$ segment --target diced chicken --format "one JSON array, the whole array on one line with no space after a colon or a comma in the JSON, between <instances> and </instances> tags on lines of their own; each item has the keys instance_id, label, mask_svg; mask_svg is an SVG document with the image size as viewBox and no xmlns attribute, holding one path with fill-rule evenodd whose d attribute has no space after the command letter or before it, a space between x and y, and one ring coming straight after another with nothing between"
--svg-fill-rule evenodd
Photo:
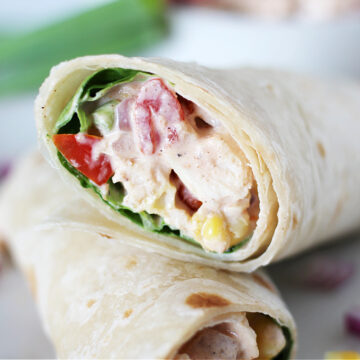
<instances>
[{"instance_id":1,"label":"diced chicken","mask_svg":"<svg viewBox=\"0 0 360 360\"><path fill-rule=\"evenodd\" d=\"M255 313L253 314L248 314L249 325L253 328L257 335L257 342L259 350L259 359L271 359L278 355L285 346L286 344L286 340L282 330L270 317L260 314Z\"/></svg>"},{"instance_id":2,"label":"diced chicken","mask_svg":"<svg viewBox=\"0 0 360 360\"><path fill-rule=\"evenodd\" d=\"M115 111L115 126L109 134L105 134L101 146L96 150L107 155L114 170L113 182L121 182L126 190L124 205L137 212L144 211L162 216L167 224L201 243L206 250L223 252L250 234L253 226L248 211L254 179L246 158L231 136L207 112L185 98L176 95L169 85L161 79L153 77L142 83L137 82L126 84L126 91L121 87L107 95L108 100L121 100ZM209 225L215 215L221 225L217 230Z\"/></svg>"},{"instance_id":3,"label":"diced chicken","mask_svg":"<svg viewBox=\"0 0 360 360\"><path fill-rule=\"evenodd\" d=\"M236 360L240 359L249 360L257 358L259 354L256 341L256 335L249 325L246 320L240 317L238 321L234 321L224 322L214 326L205 328L199 332L179 350L179 355L175 359L186 359L186 357L191 360L216 359Z\"/></svg>"},{"instance_id":4,"label":"diced chicken","mask_svg":"<svg viewBox=\"0 0 360 360\"><path fill-rule=\"evenodd\" d=\"M127 98L122 101L117 105L115 113L116 125L120 130L124 131L128 131L131 129L130 120L130 116L132 107L134 104L134 99L130 97L131 98Z\"/></svg>"},{"instance_id":5,"label":"diced chicken","mask_svg":"<svg viewBox=\"0 0 360 360\"><path fill-rule=\"evenodd\" d=\"M165 142L172 144L178 140L178 135L177 124L184 119L183 111L174 93L169 90L161 79L151 79L143 85L137 97L133 116L134 134L138 141L139 148L146 156L154 153L162 138L166 133Z\"/></svg>"},{"instance_id":6,"label":"diced chicken","mask_svg":"<svg viewBox=\"0 0 360 360\"><path fill-rule=\"evenodd\" d=\"M265 315L257 313L250 313L246 315L249 321L247 321L245 315L241 313L228 320L215 325L207 327L199 331L186 343L179 350L175 357L176 360L183 360L218 359L238 360L273 359L282 351L286 344L286 340L281 328L269 317Z\"/></svg>"}]
</instances>

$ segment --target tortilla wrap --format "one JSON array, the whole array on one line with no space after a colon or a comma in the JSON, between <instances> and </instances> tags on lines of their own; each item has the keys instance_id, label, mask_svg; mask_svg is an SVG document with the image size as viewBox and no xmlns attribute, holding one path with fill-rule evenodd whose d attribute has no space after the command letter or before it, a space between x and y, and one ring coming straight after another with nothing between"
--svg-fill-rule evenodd
<instances>
[{"instance_id":1,"label":"tortilla wrap","mask_svg":"<svg viewBox=\"0 0 360 360\"><path fill-rule=\"evenodd\" d=\"M0 230L8 242L12 254L25 275L35 298L47 333L54 344L58 358L108 358L195 359L208 358L247 359L264 358L288 359L294 356L296 341L296 332L293 320L273 284L263 273L239 274L169 259L158 254L145 252L122 241L90 231L73 230L70 223L52 224L44 222L64 200L73 197L73 206L80 210L81 202L76 205L76 194L65 187L56 174L39 155L35 154L24 159L13 172L2 190L0 201ZM25 175L28 187L21 186Z\"/></svg>"},{"instance_id":2,"label":"tortilla wrap","mask_svg":"<svg viewBox=\"0 0 360 360\"><path fill-rule=\"evenodd\" d=\"M359 228L360 143L357 138L360 131L360 85L338 82L328 82L279 71L248 69L214 70L191 63L183 63L162 59L125 58L119 55L104 55L78 58L54 67L41 87L35 106L38 133L41 146L46 156L62 177L77 193L102 213L106 217L91 216L85 208L68 217L75 223L87 223L91 229L173 258L210 265L234 271L250 271L274 261L302 251ZM133 223L106 204L91 188L83 188L77 179L60 163L58 151L53 142L54 128L62 112L84 80L95 72L107 68L131 69L153 74L167 82L176 94L199 106L222 126L243 155L254 179L259 203L259 211L255 227L250 237L227 252L207 251L191 242L161 233L147 231ZM227 219L237 225L241 219L230 215ZM202 183L194 184L189 181L186 186L198 185L197 189L201 191ZM230 177L224 176L223 181L231 181ZM219 185L217 189L221 191L225 188ZM64 215L59 212L59 220ZM244 179L235 177L240 182Z\"/></svg>"}]
</instances>

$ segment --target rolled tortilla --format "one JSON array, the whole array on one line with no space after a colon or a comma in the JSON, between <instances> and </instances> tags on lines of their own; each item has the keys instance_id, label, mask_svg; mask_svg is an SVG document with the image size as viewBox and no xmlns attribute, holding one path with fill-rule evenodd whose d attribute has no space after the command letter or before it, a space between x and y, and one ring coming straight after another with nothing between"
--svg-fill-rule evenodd
<instances>
[{"instance_id":1,"label":"rolled tortilla","mask_svg":"<svg viewBox=\"0 0 360 360\"><path fill-rule=\"evenodd\" d=\"M251 271L272 261L291 255L358 228L360 216L358 185L360 181L360 144L357 137L360 132L360 86L351 83L327 82L278 71L243 69L218 70L162 59L127 58L117 55L106 55L80 58L55 66L42 86L35 105L39 139L52 165L58 169L64 180L107 217L93 217L84 210L71 215L72 222L88 222L92 229L181 260L193 261L235 271ZM131 130L137 134L135 141L136 150L127 157L124 145L114 156L114 141L97 148L95 156L99 161L96 165L101 167L103 156L110 158L115 175L108 181L125 186L125 208L115 210L106 203L107 190L91 181L85 182L68 164L77 165L77 159L68 160L58 153L61 143L54 145L54 135L71 131L61 125L63 119L79 107L75 100L81 95L77 89L90 76L104 69L114 69L130 76L126 69L141 71L142 76L150 76L150 80L136 81L142 84L141 90L120 87L120 93L135 97L137 107L132 109L130 120L122 115L126 106L117 107L118 127L131 125ZM188 158L171 146L173 138L171 132L177 131L181 139L182 129L188 120L176 122L189 103L196 108L211 133L195 140L188 146L182 143ZM182 110L167 111L166 107L156 110L152 104L146 109L144 96L155 87L169 89L163 103L181 102ZM166 125L162 130L168 136L164 147L153 148L157 133L139 129L141 111L151 112L151 120ZM154 168L152 164L164 165L165 161L150 157L154 153L159 154L160 150L167 151L167 172L174 164L178 178L173 179L171 171L167 184L149 177ZM144 230L139 223L146 227L147 219L135 219L133 213L160 215L166 227L152 231ZM190 200L184 202L191 208L187 215L176 201L188 198L190 192ZM150 183L153 188L139 201L135 200ZM88 138L78 135L77 142L87 145ZM106 167L100 172L105 177L114 175ZM129 211L135 224L123 215ZM146 153L141 162L136 162L141 152ZM95 96L96 89L88 92L87 97ZM90 116L101 118L102 110ZM151 169L143 177L140 173L147 168ZM99 125L95 131L102 132L104 128ZM124 164L130 164L134 169L129 170ZM179 192L181 185L188 191ZM151 225L157 222L151 217ZM82 108L81 119L86 111Z\"/></svg>"},{"instance_id":2,"label":"rolled tortilla","mask_svg":"<svg viewBox=\"0 0 360 360\"><path fill-rule=\"evenodd\" d=\"M287 359L293 358L296 344L296 332L293 319L270 280L263 273L245 274L236 274L199 265L172 260L154 253L148 253L102 234L86 231L75 230L63 219L62 225L43 222L66 200L73 197L72 206L80 209L80 203L76 204L76 194L64 186L55 173L37 154L24 160L15 170L5 186L0 201L0 229L7 239L14 257L26 276L38 306L47 333L54 344L58 358L185 359ZM21 186L25 175L28 187Z\"/></svg>"}]
</instances>

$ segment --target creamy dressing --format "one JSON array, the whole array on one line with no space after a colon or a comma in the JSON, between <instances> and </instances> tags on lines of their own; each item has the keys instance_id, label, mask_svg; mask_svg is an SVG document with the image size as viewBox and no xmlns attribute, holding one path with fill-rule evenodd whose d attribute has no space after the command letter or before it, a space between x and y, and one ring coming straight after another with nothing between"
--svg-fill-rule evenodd
<instances>
[{"instance_id":1,"label":"creamy dressing","mask_svg":"<svg viewBox=\"0 0 360 360\"><path fill-rule=\"evenodd\" d=\"M190 102L191 108L174 108L175 94L170 95L171 87L167 84L165 90L145 85L149 82L137 81L115 87L100 101L99 105L115 99L120 101L115 116L113 131L103 135L103 140L96 145L92 153L95 158L101 153L106 153L114 171L113 183L121 182L126 192L123 204L136 212L144 211L162 216L167 224L199 242L208 250L222 252L240 241L252 232L248 211L250 203L250 192L254 183L253 175L246 158L236 143L219 122L212 118L205 110ZM202 204L195 214L183 204L180 204L175 185L169 180L172 170L176 173L189 192ZM203 224L214 215L218 216L224 225L222 229L221 238L206 242ZM151 114L152 137L145 132L145 138L138 135L146 120L146 101L160 101L160 106L156 108L157 103L150 108ZM184 120L178 120L182 115ZM124 100L128 102L121 105Z\"/></svg>"},{"instance_id":2,"label":"creamy dressing","mask_svg":"<svg viewBox=\"0 0 360 360\"><path fill-rule=\"evenodd\" d=\"M206 328L199 332L186 344L179 350L180 356L176 359L189 359L193 360L214 359L214 360L223 359L235 360L240 359L254 359L258 357L259 353L256 341L256 334L248 325L240 322L230 321L219 324L215 326Z\"/></svg>"},{"instance_id":3,"label":"creamy dressing","mask_svg":"<svg viewBox=\"0 0 360 360\"><path fill-rule=\"evenodd\" d=\"M283 350L286 345L286 339L281 329L272 319L265 315L256 313L244 315L242 312L225 321L215 325L204 328L199 331L179 349L175 357L176 360L188 360L219 359L238 360L273 359ZM251 320L247 320L246 316L250 316Z\"/></svg>"}]
</instances>

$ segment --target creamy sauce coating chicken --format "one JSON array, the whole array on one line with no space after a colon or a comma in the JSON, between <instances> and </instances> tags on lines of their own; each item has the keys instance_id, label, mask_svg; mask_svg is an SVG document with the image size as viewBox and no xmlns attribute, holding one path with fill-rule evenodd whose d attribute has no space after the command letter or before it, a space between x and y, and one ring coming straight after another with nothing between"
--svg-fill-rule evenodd
<instances>
[{"instance_id":1,"label":"creamy sauce coating chicken","mask_svg":"<svg viewBox=\"0 0 360 360\"><path fill-rule=\"evenodd\" d=\"M262 314L250 314L250 320L248 322L245 314L239 314L227 321L213 326L207 327L199 331L186 343L179 349L178 353L175 357L176 360L220 360L246 360L261 359L263 360L275 358L284 348L286 344L286 339L280 327L270 318Z\"/></svg>"},{"instance_id":2,"label":"creamy sauce coating chicken","mask_svg":"<svg viewBox=\"0 0 360 360\"><path fill-rule=\"evenodd\" d=\"M136 212L145 211L152 214L160 215L171 228L180 230L182 234L196 240L207 250L221 253L250 236L255 226L256 216L249 216L249 208L252 197L256 196L253 174L246 158L236 143L220 123L202 108L178 95L172 90L170 85L160 78L151 77L145 81L136 81L113 88L97 105L101 105L114 100L118 102L115 108L115 119L112 131L102 133L103 139L94 149L93 156L96 157L101 153L107 154L114 172L112 179L113 183L122 182L126 192L123 204Z\"/></svg>"}]
</instances>

